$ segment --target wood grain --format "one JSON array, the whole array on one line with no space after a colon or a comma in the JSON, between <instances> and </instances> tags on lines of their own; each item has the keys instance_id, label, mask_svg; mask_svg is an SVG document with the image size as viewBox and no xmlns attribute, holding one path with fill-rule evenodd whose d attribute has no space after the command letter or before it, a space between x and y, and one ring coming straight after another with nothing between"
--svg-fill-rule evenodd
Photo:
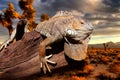
<instances>
[{"instance_id":1,"label":"wood grain","mask_svg":"<svg viewBox=\"0 0 120 80\"><path fill-rule=\"evenodd\" d=\"M22 39L16 42L11 44L5 49L3 49L0 53L0 79L3 78L17 78L29 76L35 74L42 72L40 68L40 64L38 52L39 50L38 51L39 47L39 44L43 39L40 34L34 31L33 32L27 33L25 33ZM50 64L50 67L52 70L68 65L68 64L65 59L64 54L65 53L61 52L57 54L54 54L52 58L50 60L57 62L57 65L55 66L51 66Z\"/></svg>"}]
</instances>

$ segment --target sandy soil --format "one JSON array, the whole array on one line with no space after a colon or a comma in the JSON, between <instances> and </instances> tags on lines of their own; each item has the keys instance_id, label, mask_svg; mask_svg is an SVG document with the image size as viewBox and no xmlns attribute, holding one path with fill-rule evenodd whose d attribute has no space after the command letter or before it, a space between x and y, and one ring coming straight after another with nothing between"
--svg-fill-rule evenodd
<instances>
[{"instance_id":1,"label":"sandy soil","mask_svg":"<svg viewBox=\"0 0 120 80\"><path fill-rule=\"evenodd\" d=\"M106 51L103 49L88 49L88 58L87 58L85 63L87 64L82 65L80 65L84 63L82 63L77 65L67 66L61 68L55 71L51 71L53 72L51 74L43 75L36 74L32 76L26 77L28 78L16 79L19 80L120 80L120 49L107 49L107 51Z\"/></svg>"}]
</instances>

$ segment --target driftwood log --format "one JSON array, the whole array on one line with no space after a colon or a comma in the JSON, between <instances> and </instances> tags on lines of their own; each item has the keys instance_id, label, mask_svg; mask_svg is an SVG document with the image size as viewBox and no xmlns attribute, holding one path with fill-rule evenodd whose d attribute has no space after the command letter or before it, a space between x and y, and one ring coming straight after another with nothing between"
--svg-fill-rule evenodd
<instances>
[{"instance_id":1,"label":"driftwood log","mask_svg":"<svg viewBox=\"0 0 120 80\"><path fill-rule=\"evenodd\" d=\"M2 50L1 52L0 50L0 79L3 78L17 78L29 76L34 74L42 72L42 70L40 68L40 64L38 52L39 50L38 51L39 47L39 44L43 39L39 33L32 31L34 32L26 33L25 34L22 39L14 43L10 44L7 48ZM52 55L54 56L49 60L51 60L57 62L57 65L53 67L53 66L50 65L50 67L52 70L68 65L68 64L65 59L63 52L60 53Z\"/></svg>"}]
</instances>

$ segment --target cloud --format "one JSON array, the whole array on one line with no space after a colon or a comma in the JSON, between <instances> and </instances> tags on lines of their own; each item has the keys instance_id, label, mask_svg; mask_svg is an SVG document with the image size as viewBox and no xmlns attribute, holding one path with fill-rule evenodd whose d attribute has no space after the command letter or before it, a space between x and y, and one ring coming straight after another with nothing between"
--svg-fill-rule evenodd
<instances>
[{"instance_id":1,"label":"cloud","mask_svg":"<svg viewBox=\"0 0 120 80\"><path fill-rule=\"evenodd\" d=\"M120 34L120 13L98 13L90 14L92 13L88 13L83 17L89 20L95 27L94 33L94 37L96 35L104 35L102 36L107 35L116 35Z\"/></svg>"},{"instance_id":2,"label":"cloud","mask_svg":"<svg viewBox=\"0 0 120 80\"><path fill-rule=\"evenodd\" d=\"M78 10L82 12L86 12L84 13L88 12L91 13L89 12L93 13L91 12L96 12L97 9L102 8L102 7L104 4L103 5L103 0L44 0L46 1L42 0L35 0L34 5L37 9L37 12L41 12L39 13L44 12L45 12L51 15L55 14L56 11L61 10L68 10L73 9Z\"/></svg>"},{"instance_id":3,"label":"cloud","mask_svg":"<svg viewBox=\"0 0 120 80\"><path fill-rule=\"evenodd\" d=\"M104 6L103 1L104 0L77 0L76 2L77 6L75 7L78 7L79 10L86 13L90 13L97 12L95 11L103 7Z\"/></svg>"},{"instance_id":4,"label":"cloud","mask_svg":"<svg viewBox=\"0 0 120 80\"><path fill-rule=\"evenodd\" d=\"M8 31L5 27L4 29L0 24L0 44L4 41L8 39Z\"/></svg>"},{"instance_id":5,"label":"cloud","mask_svg":"<svg viewBox=\"0 0 120 80\"><path fill-rule=\"evenodd\" d=\"M120 34L120 28L115 28L115 29L111 27L112 28L108 27L110 28L106 28L102 29L103 28L94 30L94 36L97 35L101 35L105 36L106 34L106 36L111 35L120 35L119 32Z\"/></svg>"},{"instance_id":6,"label":"cloud","mask_svg":"<svg viewBox=\"0 0 120 80\"><path fill-rule=\"evenodd\" d=\"M47 0L37 0L34 5L37 9L37 13L39 13L38 17L41 13L47 13L52 16L53 15L57 12L55 11L62 10L68 10L73 9L78 10L84 14L84 18L85 18L91 22L95 27L95 31L94 35L100 35L100 34L104 35L108 35L109 33L112 34L118 34L119 32L119 27L117 26L120 26L119 22L120 20L120 14L117 10L119 9L118 6L120 6L119 4L116 8L114 5L114 8L112 3L113 1L115 6L116 5L120 3L115 3L114 0L51 0L53 1ZM114 30L113 31L108 29L108 28L112 28L110 27L114 27ZM99 32L103 30L101 29L105 29L103 31L105 32L101 33Z\"/></svg>"},{"instance_id":7,"label":"cloud","mask_svg":"<svg viewBox=\"0 0 120 80\"><path fill-rule=\"evenodd\" d=\"M83 17L92 23L95 27L94 33L93 36L98 36L102 35L100 36L120 35L120 26L119 28L120 24L120 0L34 0L34 4L33 5L35 8L37 12L36 22L39 22L40 16L42 13L46 13L50 15L51 16L53 16L57 11L62 10L77 10L81 12ZM7 3L10 1L14 3L16 10L20 12L21 14L22 12L20 8L19 9L18 2L20 0L1 0L0 6L0 10L1 10L7 7ZM0 36L8 34L7 33L7 31L3 32L3 31L0 31ZM1 30L1 27L0 29Z\"/></svg>"}]
</instances>

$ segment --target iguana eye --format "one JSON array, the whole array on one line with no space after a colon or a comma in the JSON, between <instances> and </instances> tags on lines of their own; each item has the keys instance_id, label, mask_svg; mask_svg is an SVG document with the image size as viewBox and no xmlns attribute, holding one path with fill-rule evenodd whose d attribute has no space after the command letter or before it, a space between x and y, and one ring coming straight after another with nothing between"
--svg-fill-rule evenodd
<instances>
[{"instance_id":1,"label":"iguana eye","mask_svg":"<svg viewBox=\"0 0 120 80\"><path fill-rule=\"evenodd\" d=\"M72 34L72 30L68 29L67 32L70 36Z\"/></svg>"},{"instance_id":2,"label":"iguana eye","mask_svg":"<svg viewBox=\"0 0 120 80\"><path fill-rule=\"evenodd\" d=\"M75 30L69 29L67 31L67 35L70 36L75 36L77 34Z\"/></svg>"}]
</instances>

